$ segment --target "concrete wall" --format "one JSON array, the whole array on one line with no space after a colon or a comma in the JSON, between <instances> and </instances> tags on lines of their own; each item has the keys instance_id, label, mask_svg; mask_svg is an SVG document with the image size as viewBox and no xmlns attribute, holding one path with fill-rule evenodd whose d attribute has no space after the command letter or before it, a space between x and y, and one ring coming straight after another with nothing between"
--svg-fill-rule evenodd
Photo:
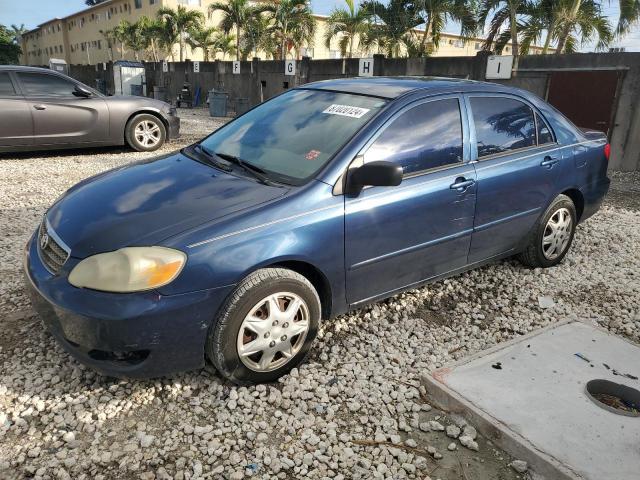
<instances>
[{"instance_id":1,"label":"concrete wall","mask_svg":"<svg viewBox=\"0 0 640 480\"><path fill-rule=\"evenodd\" d=\"M232 61L200 62L200 73L194 73L192 62L169 62L169 72L162 73L162 63L146 63L148 96L153 95L153 86L160 85L167 87L167 97L171 102L175 100L185 81L189 82L194 93L199 86L201 90L200 103L205 103L207 91L214 89L229 92L231 110L236 98L248 98L251 105L255 105L288 89L306 83L334 78L358 76L358 59L313 60L305 58L297 63L295 76L284 76L284 61L261 61L257 59L241 63L241 75L232 74ZM545 99L552 71L590 71L596 69L621 71L621 75L614 106L614 114L610 136L612 151L610 164L612 169L627 171L640 170L640 53L608 53L602 54L538 55L522 57L517 75L500 83L525 89ZM387 59L379 55L374 56L374 74L390 76L415 75L439 76L485 80L487 53L482 52L474 57L435 57L408 59ZM106 66L72 65L70 69L71 75L95 88L97 78L106 80L109 93L114 91L111 64L107 62ZM586 102L589 98L589 92L584 92Z\"/></svg>"}]
</instances>

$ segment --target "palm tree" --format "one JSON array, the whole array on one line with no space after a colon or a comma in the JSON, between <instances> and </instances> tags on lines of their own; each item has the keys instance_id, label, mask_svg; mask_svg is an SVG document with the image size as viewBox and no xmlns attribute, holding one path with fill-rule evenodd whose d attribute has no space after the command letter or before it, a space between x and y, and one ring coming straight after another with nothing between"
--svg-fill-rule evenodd
<instances>
[{"instance_id":1,"label":"palm tree","mask_svg":"<svg viewBox=\"0 0 640 480\"><path fill-rule=\"evenodd\" d=\"M361 8L357 8L353 0L344 0L348 8L334 8L327 20L327 24L325 36L325 42L328 49L332 39L337 36L340 36L340 45L341 55L352 59L353 51L354 38L367 33L370 27L370 16L367 11Z\"/></svg>"},{"instance_id":2,"label":"palm tree","mask_svg":"<svg viewBox=\"0 0 640 480\"><path fill-rule=\"evenodd\" d=\"M429 40L436 50L439 45L440 36L448 22L452 21L461 24L461 35L464 37L470 37L476 33L477 29L475 3L467 0L422 0L416 3L424 20L425 27L420 45L420 49L424 52L427 46Z\"/></svg>"},{"instance_id":3,"label":"palm tree","mask_svg":"<svg viewBox=\"0 0 640 480\"><path fill-rule=\"evenodd\" d=\"M274 30L280 44L280 50L279 57L285 60L287 52L293 48L296 52L296 58L300 47L305 43L310 46L313 42L316 25L309 3L305 0L271 0L266 9L269 12L274 24Z\"/></svg>"},{"instance_id":4,"label":"palm tree","mask_svg":"<svg viewBox=\"0 0 640 480\"><path fill-rule=\"evenodd\" d=\"M203 50L203 55L204 61L209 61L209 53L211 49L216 46L216 40L215 35L218 30L214 27L205 28L201 27L197 28L189 29L187 42L193 50L200 48Z\"/></svg>"},{"instance_id":5,"label":"palm tree","mask_svg":"<svg viewBox=\"0 0 640 480\"><path fill-rule=\"evenodd\" d=\"M114 28L106 30L99 30L99 32L105 40L107 44L107 46L109 53L109 60L112 61L114 60L113 50L113 46L117 40Z\"/></svg>"},{"instance_id":6,"label":"palm tree","mask_svg":"<svg viewBox=\"0 0 640 480\"><path fill-rule=\"evenodd\" d=\"M120 43L120 58L123 59L127 50L125 49L127 38L127 22L123 20L109 31L112 36L113 36L114 40Z\"/></svg>"},{"instance_id":7,"label":"palm tree","mask_svg":"<svg viewBox=\"0 0 640 480\"><path fill-rule=\"evenodd\" d=\"M580 32L583 41L596 33L599 40L596 48L603 48L613 40L614 33L608 21L602 12L602 6L599 2L592 0L560 0L556 12L556 25L553 31L558 41L555 54L569 53L575 50L576 39L576 33ZM619 36L626 34L634 23L640 19L640 0L619 0L620 6L620 17L615 32Z\"/></svg>"},{"instance_id":8,"label":"palm tree","mask_svg":"<svg viewBox=\"0 0 640 480\"><path fill-rule=\"evenodd\" d=\"M220 27L224 33L228 34L235 28L236 50L236 60L241 60L241 55L240 48L241 32L242 28L246 26L254 16L260 15L265 8L252 6L248 0L229 0L227 1L216 2L209 5L209 17L219 10L223 13L223 17L220 23Z\"/></svg>"},{"instance_id":9,"label":"palm tree","mask_svg":"<svg viewBox=\"0 0 640 480\"><path fill-rule=\"evenodd\" d=\"M583 0L579 10L573 11L573 0L542 0L538 3L532 5L527 9L528 17L519 27L522 36L520 52L526 54L531 44L537 42L546 30L546 37L544 42L543 53L547 52L552 40L557 40L563 34L564 40L559 42L555 53L571 53L577 51L577 45L589 43L593 38L597 38L596 50L604 49L610 44L614 37L613 26L603 13L601 4L594 0Z\"/></svg>"},{"instance_id":10,"label":"palm tree","mask_svg":"<svg viewBox=\"0 0 640 480\"><path fill-rule=\"evenodd\" d=\"M251 17L244 27L243 36L241 40L241 58L245 60L252 51L254 57L258 55L258 51L264 52L267 57L275 57L278 47L275 37L274 27L271 19L265 15L259 14Z\"/></svg>"},{"instance_id":11,"label":"palm tree","mask_svg":"<svg viewBox=\"0 0 640 480\"><path fill-rule=\"evenodd\" d=\"M135 60L139 60L139 52L147 49L150 43L150 38L144 35L144 26L146 17L142 17L139 21L132 23L126 20L121 20L117 27L122 43L127 46L133 51Z\"/></svg>"},{"instance_id":12,"label":"palm tree","mask_svg":"<svg viewBox=\"0 0 640 480\"><path fill-rule=\"evenodd\" d=\"M236 49L236 40L234 35L222 32L218 32L216 36L215 41L214 51L218 52L219 51L222 55L223 61L226 57L226 55L231 55Z\"/></svg>"},{"instance_id":13,"label":"palm tree","mask_svg":"<svg viewBox=\"0 0 640 480\"><path fill-rule=\"evenodd\" d=\"M367 50L377 46L378 51L384 51L388 57L399 57L403 47L415 47L415 41L414 28L424 23L414 2L403 0L390 0L387 5L375 0L367 0L360 5L373 19L374 23L367 34L362 36L361 43Z\"/></svg>"},{"instance_id":14,"label":"palm tree","mask_svg":"<svg viewBox=\"0 0 640 480\"><path fill-rule=\"evenodd\" d=\"M15 44L19 44L20 42L20 37L25 34L28 30L25 26L26 25L22 24L19 26L12 24L9 30L10 35L13 37L13 43Z\"/></svg>"},{"instance_id":15,"label":"palm tree","mask_svg":"<svg viewBox=\"0 0 640 480\"><path fill-rule=\"evenodd\" d=\"M495 37L499 36L497 44L503 47L506 43L505 39L510 37L513 55L513 69L517 70L520 52L518 42L518 16L526 14L527 5L524 0L481 0L478 24L484 26L490 14L492 16L489 26L489 32L485 40L484 45L484 50L491 50L493 46ZM501 51L500 47L497 51Z\"/></svg>"},{"instance_id":16,"label":"palm tree","mask_svg":"<svg viewBox=\"0 0 640 480\"><path fill-rule=\"evenodd\" d=\"M185 35L188 30L198 27L204 20L204 16L200 11L188 9L179 4L176 10L166 7L159 9L157 13L158 18L165 22L167 28L173 35L178 37L179 45L179 50L180 62L184 61L184 57Z\"/></svg>"}]
</instances>

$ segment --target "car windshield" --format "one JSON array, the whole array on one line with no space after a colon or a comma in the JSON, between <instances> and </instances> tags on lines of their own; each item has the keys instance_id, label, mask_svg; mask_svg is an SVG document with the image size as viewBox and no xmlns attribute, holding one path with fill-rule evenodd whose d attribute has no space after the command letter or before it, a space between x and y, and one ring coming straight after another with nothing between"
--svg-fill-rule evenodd
<instances>
[{"instance_id":1,"label":"car windshield","mask_svg":"<svg viewBox=\"0 0 640 480\"><path fill-rule=\"evenodd\" d=\"M259 106L221 128L201 142L206 149L219 155L223 158L231 156L261 169L270 179L287 184L300 185L310 178L324 166L354 134L376 114L387 103L382 99L336 92L303 89L290 91Z\"/></svg>"}]
</instances>

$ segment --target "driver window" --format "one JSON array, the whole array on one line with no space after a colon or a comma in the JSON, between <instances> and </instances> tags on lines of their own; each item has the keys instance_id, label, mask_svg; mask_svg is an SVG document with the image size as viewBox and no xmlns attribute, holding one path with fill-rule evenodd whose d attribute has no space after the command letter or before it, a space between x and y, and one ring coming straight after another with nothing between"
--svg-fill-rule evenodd
<instances>
[{"instance_id":1,"label":"driver window","mask_svg":"<svg viewBox=\"0 0 640 480\"><path fill-rule=\"evenodd\" d=\"M18 72L18 76L26 95L31 96L67 96L72 95L76 84L56 75L35 73L30 73Z\"/></svg>"},{"instance_id":2,"label":"driver window","mask_svg":"<svg viewBox=\"0 0 640 480\"><path fill-rule=\"evenodd\" d=\"M428 102L416 106L403 113L393 121L381 134L364 154L364 163L381 160L393 162L402 166L405 175L463 162L463 138L459 100L454 98Z\"/></svg>"}]
</instances>

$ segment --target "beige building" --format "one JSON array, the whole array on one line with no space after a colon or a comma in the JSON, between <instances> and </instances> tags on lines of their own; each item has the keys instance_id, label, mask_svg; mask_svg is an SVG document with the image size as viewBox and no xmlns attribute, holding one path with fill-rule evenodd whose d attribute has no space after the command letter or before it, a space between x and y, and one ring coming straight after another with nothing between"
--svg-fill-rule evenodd
<instances>
[{"instance_id":1,"label":"beige building","mask_svg":"<svg viewBox=\"0 0 640 480\"><path fill-rule=\"evenodd\" d=\"M110 47L102 32L112 29L123 19L133 23L143 16L154 18L161 7L176 8L180 5L201 11L204 15L208 26L219 26L222 15L219 11L209 17L207 7L216 0L108 0L95 6L90 7L63 18L55 18L22 35L22 63L28 65L48 65L50 58L63 59L69 64L95 64L123 58L129 60L135 59L134 52L118 43ZM340 58L339 40L334 38L328 48L324 42L327 16L316 15L317 27L313 44L301 49L300 55L306 55L316 59ZM439 47L432 55L437 56L474 56L481 48L482 38L465 41L459 35L442 34ZM201 49L192 50L186 45L185 58L193 60L203 60L203 54ZM176 43L171 52L160 52L160 58L170 60L179 60L179 47ZM356 42L354 49L354 56L367 56L377 52L359 50ZM140 59L151 60L149 52L139 52ZM542 47L532 47L532 53L542 53ZM507 46L502 54L510 55L510 46ZM419 29L415 34L422 35ZM264 59L265 54L258 54ZM218 54L217 59L223 58Z\"/></svg>"}]
</instances>

